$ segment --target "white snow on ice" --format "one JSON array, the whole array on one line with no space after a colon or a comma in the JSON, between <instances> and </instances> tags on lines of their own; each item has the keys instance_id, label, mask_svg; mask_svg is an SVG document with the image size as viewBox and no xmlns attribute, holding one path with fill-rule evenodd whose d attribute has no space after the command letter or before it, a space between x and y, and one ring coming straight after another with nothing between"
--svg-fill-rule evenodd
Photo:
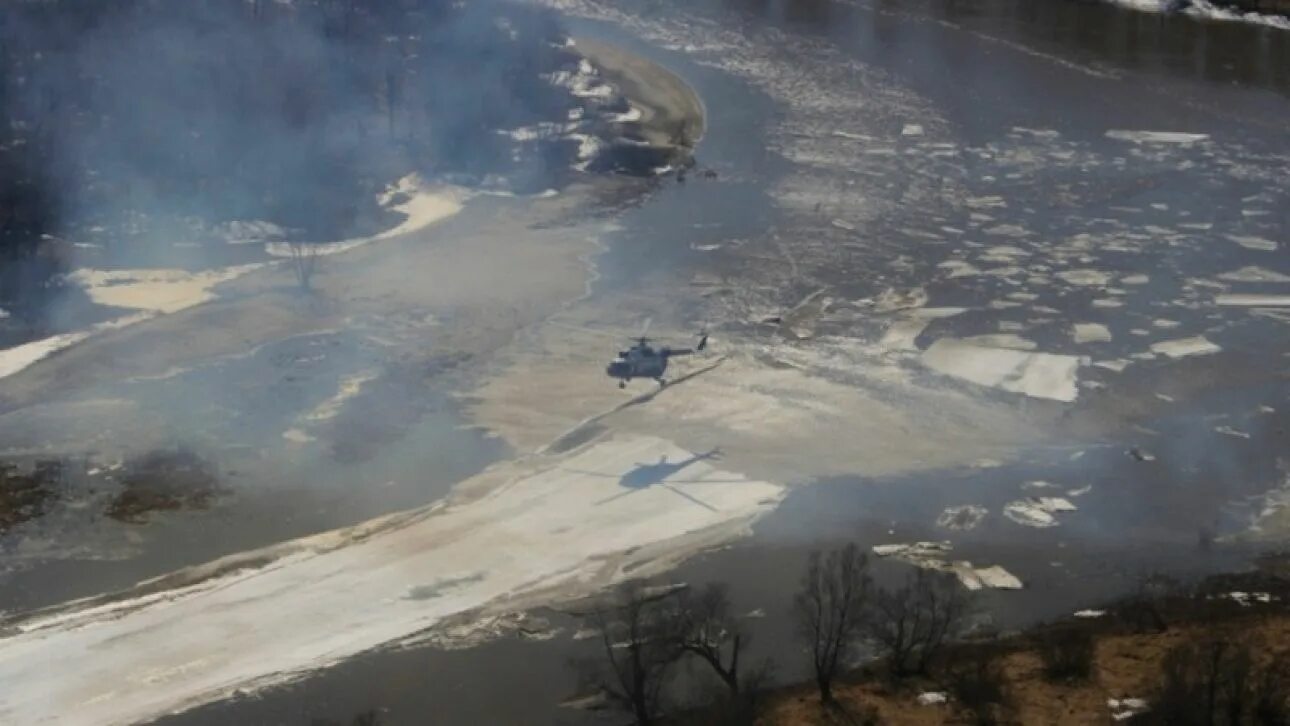
<instances>
[{"instance_id":1,"label":"white snow on ice","mask_svg":"<svg viewBox=\"0 0 1290 726\"><path fill-rule=\"evenodd\" d=\"M605 441L547 469L525 473L480 499L385 518L358 529L329 533L276 548L279 558L221 574L183 588L97 605L84 605L22 623L0 642L0 720L7 722L111 725L147 721L242 691L251 692L425 630L446 618L504 599L508 604L528 595L530 603L556 597L560 588L581 589L619 579L627 566L723 541L742 532L783 497L784 487L715 469L703 461L684 467L674 478L642 488L623 488L616 479L644 461L683 461L691 454L663 440L639 437Z\"/></svg>"},{"instance_id":2,"label":"white snow on ice","mask_svg":"<svg viewBox=\"0 0 1290 726\"><path fill-rule=\"evenodd\" d=\"M101 270L82 268L70 273L65 277L81 287L94 302L101 305L164 313L172 313L207 302L215 297L213 290L218 284L232 280L264 265L248 264L233 267L197 272L192 272L176 269L143 269Z\"/></svg>"},{"instance_id":3,"label":"white snow on ice","mask_svg":"<svg viewBox=\"0 0 1290 726\"><path fill-rule=\"evenodd\" d=\"M417 231L459 212L462 207L460 196L452 190L427 188L426 184L418 175L412 174L403 178L380 196L378 200L382 205L407 216L397 226L373 236L326 243L311 243L308 248L316 255L330 255L345 252L370 243L393 238ZM283 242L266 243L265 251L270 255L278 257L291 257L291 243ZM398 195L407 195L407 200L394 204L394 198Z\"/></svg>"},{"instance_id":4,"label":"white snow on ice","mask_svg":"<svg viewBox=\"0 0 1290 726\"><path fill-rule=\"evenodd\" d=\"M153 316L146 312L127 316L93 326L85 330L66 333L31 342L0 351L0 378L5 378L18 372L46 357L102 332L119 329Z\"/></svg>"}]
</instances>

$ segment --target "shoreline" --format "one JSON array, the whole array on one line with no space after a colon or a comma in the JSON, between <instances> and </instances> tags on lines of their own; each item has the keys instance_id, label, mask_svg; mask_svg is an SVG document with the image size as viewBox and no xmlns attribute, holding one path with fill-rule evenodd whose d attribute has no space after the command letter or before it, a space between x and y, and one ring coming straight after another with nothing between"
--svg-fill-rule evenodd
<instances>
[{"instance_id":1,"label":"shoreline","mask_svg":"<svg viewBox=\"0 0 1290 726\"><path fill-rule=\"evenodd\" d=\"M779 486L745 479L705 491L711 510L694 509L660 489L602 510L595 503L616 499L617 481L583 477L588 496L570 497L568 475L551 476L564 459L587 459L583 467L629 468L638 456L685 455L668 442L628 436L560 456L503 461L452 488L445 498L427 505L166 574L122 590L10 617L0 647L0 669L11 682L20 677L35 649L66 660L57 682L11 690L0 711L33 722L52 703L68 722L123 723L152 718L269 685L410 636L442 619L489 608L511 609L586 594L626 572L666 568L683 556L737 537L784 492ZM77 399L120 381L165 380L175 370L236 356L280 340L354 326L365 319L412 315L398 330L378 333L386 355L406 366L447 353L484 361L521 331L584 295L605 222L578 220L603 190L633 191L638 181L610 178L573 186L566 194L543 200L480 199L429 229L331 255L316 277L317 295L308 301L283 292L283 269L256 270L228 283L221 297L68 348L3 381L1 424L36 404L73 413ZM533 532L546 546L508 542L536 510L572 525L550 533ZM422 569L427 588L461 591L426 608L435 594L405 596L409 571ZM665 112L668 97L685 98L689 88L640 102L660 119L686 118L698 105ZM350 616L370 606L365 627L337 640L334 616L338 607ZM209 642L199 634L235 625L250 640ZM444 571L465 562L468 550L479 560L479 567L438 585ZM149 684L124 695L113 684L142 678ZM255 633L274 617L286 617L269 639ZM522 555L543 551L550 567L538 569ZM52 688L63 694L52 698L18 697ZM281 608L284 591L300 593L297 604ZM648 65L636 60L631 74L647 80ZM297 578L297 585L275 589L273 581ZM163 636L160 622L175 623L179 630ZM246 654L258 648L264 655L248 665ZM296 645L274 643L285 637L302 638ZM146 644L164 636L167 648ZM286 451L301 441L273 444ZM279 594L266 601L264 586ZM659 73L664 85L677 77Z\"/></svg>"}]
</instances>

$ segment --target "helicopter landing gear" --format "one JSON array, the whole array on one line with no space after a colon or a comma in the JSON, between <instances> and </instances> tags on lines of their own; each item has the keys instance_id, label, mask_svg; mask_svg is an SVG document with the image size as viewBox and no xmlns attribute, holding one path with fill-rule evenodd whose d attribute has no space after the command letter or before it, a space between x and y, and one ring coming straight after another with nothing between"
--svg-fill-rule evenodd
<instances>
[{"instance_id":1,"label":"helicopter landing gear","mask_svg":"<svg viewBox=\"0 0 1290 726\"><path fill-rule=\"evenodd\" d=\"M621 389L625 388L626 384L625 380L620 380L617 386Z\"/></svg>"},{"instance_id":2,"label":"helicopter landing gear","mask_svg":"<svg viewBox=\"0 0 1290 726\"><path fill-rule=\"evenodd\" d=\"M654 380L657 382L660 388L667 386L667 381L661 377L656 377Z\"/></svg>"}]
</instances>

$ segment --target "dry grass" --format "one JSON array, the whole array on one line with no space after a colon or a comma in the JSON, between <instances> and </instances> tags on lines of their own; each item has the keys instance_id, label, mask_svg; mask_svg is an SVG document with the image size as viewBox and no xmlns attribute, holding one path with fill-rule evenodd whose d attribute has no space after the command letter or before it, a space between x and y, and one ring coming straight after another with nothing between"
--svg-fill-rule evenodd
<instances>
[{"instance_id":1,"label":"dry grass","mask_svg":"<svg viewBox=\"0 0 1290 726\"><path fill-rule=\"evenodd\" d=\"M1031 642L1018 642L1002 656L1009 701L1004 723L1068 725L1113 724L1107 699L1132 697L1149 698L1157 685L1162 661L1169 650L1203 634L1213 634L1215 625L1188 624L1174 627L1163 633L1132 634L1108 632L1097 635L1093 673L1088 682L1071 684L1050 683L1045 677L1042 660ZM776 695L759 723L763 726L789 726L867 722L859 714L874 713L877 723L894 726L924 726L934 724L974 723L968 714L954 704L923 706L916 702L919 692L947 690L932 680L912 680L898 686L889 685L880 678L857 675L858 681L837 684L836 695L845 710L855 717L851 720L822 708L811 685L795 686ZM1266 653L1290 648L1290 614L1250 609L1250 613L1225 618L1217 627L1230 629Z\"/></svg>"}]
</instances>

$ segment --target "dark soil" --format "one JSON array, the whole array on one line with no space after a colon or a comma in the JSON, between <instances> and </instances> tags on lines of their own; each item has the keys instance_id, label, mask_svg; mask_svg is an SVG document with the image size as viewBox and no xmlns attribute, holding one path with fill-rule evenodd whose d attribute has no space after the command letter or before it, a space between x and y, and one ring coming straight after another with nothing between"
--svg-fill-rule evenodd
<instances>
[{"instance_id":1,"label":"dark soil","mask_svg":"<svg viewBox=\"0 0 1290 726\"><path fill-rule=\"evenodd\" d=\"M136 524L145 522L150 512L207 508L219 492L217 472L212 465L187 448L177 448L173 450L155 451L126 464L126 471L122 479L122 489L107 506L106 515L121 522Z\"/></svg>"}]
</instances>

